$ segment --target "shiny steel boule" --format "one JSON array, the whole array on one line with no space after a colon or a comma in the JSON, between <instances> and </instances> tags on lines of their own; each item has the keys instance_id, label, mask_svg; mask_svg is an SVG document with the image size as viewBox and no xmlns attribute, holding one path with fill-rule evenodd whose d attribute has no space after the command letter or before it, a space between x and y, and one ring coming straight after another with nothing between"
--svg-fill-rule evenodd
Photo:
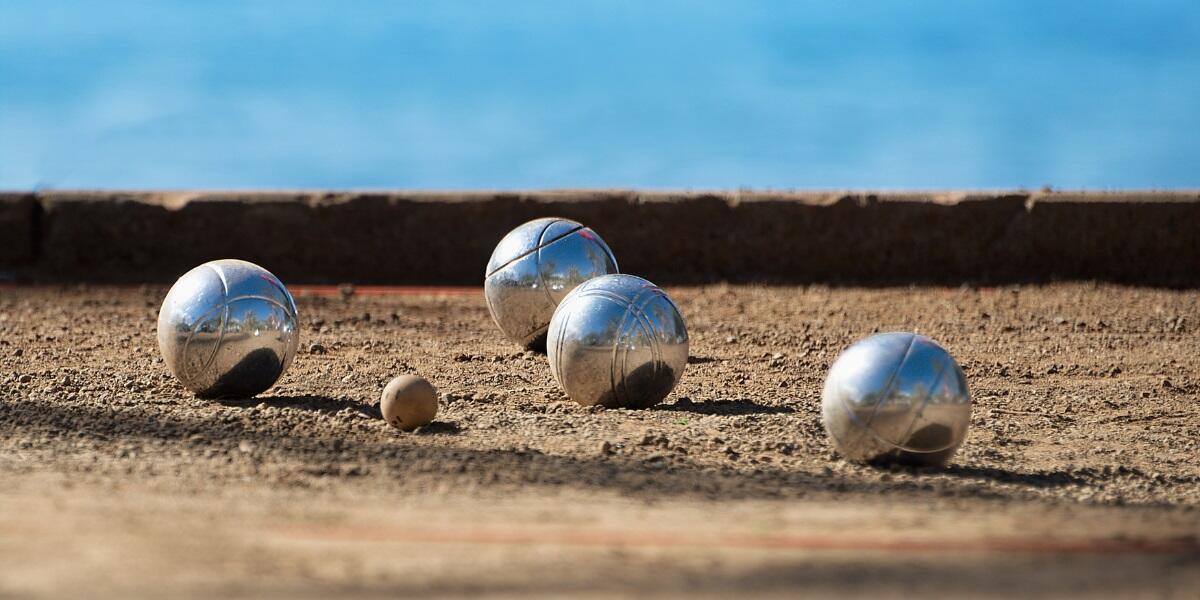
<instances>
[{"instance_id":1,"label":"shiny steel boule","mask_svg":"<svg viewBox=\"0 0 1200 600\"><path fill-rule=\"evenodd\" d=\"M185 387L201 397L250 397L269 389L286 370L295 355L299 342L297 311L292 296L278 279L265 269L245 261L226 259L205 263L183 275L169 291L160 310L157 331L160 350L169 369Z\"/></svg>"},{"instance_id":2,"label":"shiny steel boule","mask_svg":"<svg viewBox=\"0 0 1200 600\"><path fill-rule=\"evenodd\" d=\"M825 428L838 452L849 460L861 462L893 462L939 466L946 463L964 440L970 420L971 406L969 391L963 371L950 354L930 338L910 333L896 332L877 334L853 344L836 359L827 376L822 397L822 415Z\"/></svg>"},{"instance_id":3,"label":"shiny steel boule","mask_svg":"<svg viewBox=\"0 0 1200 600\"><path fill-rule=\"evenodd\" d=\"M569 397L584 406L601 405L611 408L645 408L658 403L670 393L680 379L687 364L689 340L684 320L675 305L663 291L648 281L632 275L616 274L597 277L581 284L559 304L550 322L547 338L547 354L553 376Z\"/></svg>"},{"instance_id":4,"label":"shiny steel boule","mask_svg":"<svg viewBox=\"0 0 1200 600\"><path fill-rule=\"evenodd\" d=\"M495 322L507 337L525 347L540 346L556 306L579 284L594 277L618 272L618 266L610 249L594 231L574 221L558 218L541 218L526 223L509 232L495 248L486 270L484 287L487 306Z\"/></svg>"}]
</instances>

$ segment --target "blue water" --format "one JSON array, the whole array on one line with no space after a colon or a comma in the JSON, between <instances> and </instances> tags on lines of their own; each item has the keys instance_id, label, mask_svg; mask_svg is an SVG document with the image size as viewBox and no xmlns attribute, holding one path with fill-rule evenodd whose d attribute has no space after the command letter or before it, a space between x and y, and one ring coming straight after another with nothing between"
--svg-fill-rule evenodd
<instances>
[{"instance_id":1,"label":"blue water","mask_svg":"<svg viewBox=\"0 0 1200 600\"><path fill-rule=\"evenodd\" d=\"M711 1L547 2L46 2L0 0L0 188L451 188L643 187L654 188L955 188L1031 187L1090 188L1200 187L1200 3L1195 0L796 2Z\"/></svg>"}]
</instances>

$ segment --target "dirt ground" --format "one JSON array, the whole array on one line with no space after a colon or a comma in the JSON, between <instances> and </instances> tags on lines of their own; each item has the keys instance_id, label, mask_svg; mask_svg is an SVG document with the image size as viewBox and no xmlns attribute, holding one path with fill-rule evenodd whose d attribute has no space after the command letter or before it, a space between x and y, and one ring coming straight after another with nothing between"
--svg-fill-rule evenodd
<instances>
[{"instance_id":1,"label":"dirt ground","mask_svg":"<svg viewBox=\"0 0 1200 600\"><path fill-rule=\"evenodd\" d=\"M777 597L1021 596L1195 597L1200 580L1200 297L1195 291L1058 284L999 288L858 288L714 286L670 289L691 330L692 358L679 386L661 406L642 411L584 409L568 401L550 377L545 357L510 346L490 321L479 290L331 297L297 294L303 328L300 354L278 385L260 397L241 401L196 400L172 379L157 352L154 323L165 289L0 287L0 597L208 597L579 596L727 597L746 593ZM937 471L855 466L835 457L819 421L819 395L826 370L839 351L858 338L886 330L914 330L937 339L960 360L976 403L968 439L949 467ZM383 384L406 371L426 375L442 392L438 421L410 435L385 426L376 406Z\"/></svg>"}]
</instances>

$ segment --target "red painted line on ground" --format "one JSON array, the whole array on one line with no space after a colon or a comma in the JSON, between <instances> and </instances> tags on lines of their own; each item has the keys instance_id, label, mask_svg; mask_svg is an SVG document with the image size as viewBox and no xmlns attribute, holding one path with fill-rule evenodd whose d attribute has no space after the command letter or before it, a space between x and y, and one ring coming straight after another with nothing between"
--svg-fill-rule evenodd
<instances>
[{"instance_id":1,"label":"red painted line on ground","mask_svg":"<svg viewBox=\"0 0 1200 600\"><path fill-rule=\"evenodd\" d=\"M477 295L482 296L483 292L482 287L464 286L344 286L322 285L288 285L288 289L296 297L340 297L344 295L355 296L458 296Z\"/></svg>"},{"instance_id":2,"label":"red painted line on ground","mask_svg":"<svg viewBox=\"0 0 1200 600\"><path fill-rule=\"evenodd\" d=\"M299 285L286 285L287 289L295 296L300 297L382 296L463 296L478 295L482 298L483 290L482 286L375 286ZM139 290L147 288L167 290L170 286L166 284L88 284L88 289L105 290ZM0 282L0 289L28 289L32 290L59 289L70 289L78 286L74 284L55 285L51 284L24 284L8 282Z\"/></svg>"},{"instance_id":3,"label":"red painted line on ground","mask_svg":"<svg viewBox=\"0 0 1200 600\"><path fill-rule=\"evenodd\" d=\"M678 532L639 533L614 531L512 530L474 529L470 530L289 527L276 529L276 533L288 538L306 541L512 545L555 545L597 547L694 547L781 550L907 552L934 553L969 552L1020 554L1163 554L1200 555L1200 540L1194 537L1173 539L1081 538L994 538L962 539L940 538L905 539L819 536L796 536L729 534L701 534Z\"/></svg>"}]
</instances>

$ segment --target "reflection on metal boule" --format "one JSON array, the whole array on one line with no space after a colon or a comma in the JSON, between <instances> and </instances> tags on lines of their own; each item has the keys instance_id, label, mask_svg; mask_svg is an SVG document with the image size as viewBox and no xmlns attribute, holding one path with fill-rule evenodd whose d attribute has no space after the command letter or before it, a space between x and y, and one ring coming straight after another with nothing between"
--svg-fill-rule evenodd
<instances>
[{"instance_id":1,"label":"reflection on metal boule","mask_svg":"<svg viewBox=\"0 0 1200 600\"><path fill-rule=\"evenodd\" d=\"M226 259L206 263L189 271L176 282L167 295L159 312L157 335L160 349L167 366L185 387L201 397L251 397L273 386L292 361L299 343L297 312L293 298L281 282L267 270L246 261Z\"/></svg>"},{"instance_id":2,"label":"reflection on metal boule","mask_svg":"<svg viewBox=\"0 0 1200 600\"><path fill-rule=\"evenodd\" d=\"M595 232L574 221L558 218L541 218L523 224L506 235L495 248L486 270L484 288L486 302L493 319L506 336L524 347L540 346L556 306L579 284L594 277L618 272L618 266L610 249Z\"/></svg>"},{"instance_id":3,"label":"reflection on metal boule","mask_svg":"<svg viewBox=\"0 0 1200 600\"><path fill-rule=\"evenodd\" d=\"M632 275L615 274L594 278L580 285L560 303L550 322L547 338L547 353L553 376L570 398L584 406L601 405L611 408L643 408L655 405L668 395L678 382L687 364L689 340L684 320L675 305L661 289L646 280Z\"/></svg>"},{"instance_id":4,"label":"reflection on metal boule","mask_svg":"<svg viewBox=\"0 0 1200 600\"><path fill-rule=\"evenodd\" d=\"M896 332L875 335L853 344L836 359L828 374L822 396L822 415L825 428L838 452L849 460L861 462L891 462L939 466L946 463L964 440L970 420L971 407L968 387L962 370L950 354L930 338L910 333Z\"/></svg>"}]
</instances>

